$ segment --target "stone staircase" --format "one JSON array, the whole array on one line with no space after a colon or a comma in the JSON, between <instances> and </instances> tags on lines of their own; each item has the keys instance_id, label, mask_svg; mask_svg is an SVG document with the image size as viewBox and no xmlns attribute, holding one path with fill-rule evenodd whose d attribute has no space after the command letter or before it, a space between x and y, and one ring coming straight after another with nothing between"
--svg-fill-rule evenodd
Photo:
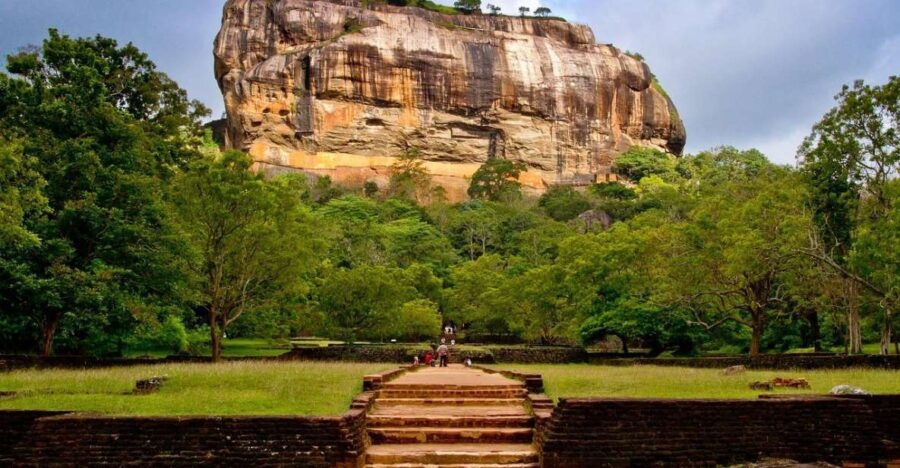
<instances>
[{"instance_id":1,"label":"stone staircase","mask_svg":"<svg viewBox=\"0 0 900 468\"><path fill-rule=\"evenodd\" d=\"M368 449L366 458L367 466L373 468L454 467L514 468L539 467L538 453L533 446L534 419L526 403L527 391L523 383L461 366L452 365L447 368L426 368L412 372L384 385L376 393L373 407L367 419L367 427L372 444Z\"/></svg>"}]
</instances>

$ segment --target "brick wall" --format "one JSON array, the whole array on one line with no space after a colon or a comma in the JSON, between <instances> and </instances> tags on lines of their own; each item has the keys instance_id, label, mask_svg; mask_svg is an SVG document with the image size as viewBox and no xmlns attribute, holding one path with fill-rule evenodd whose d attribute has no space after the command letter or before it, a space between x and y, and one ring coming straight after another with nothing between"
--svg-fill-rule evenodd
<instances>
[{"instance_id":1,"label":"brick wall","mask_svg":"<svg viewBox=\"0 0 900 468\"><path fill-rule=\"evenodd\" d=\"M352 409L342 417L322 418L294 417L187 417L183 418L159 417L117 417L11 411L0 411L0 466L44 466L51 465L94 466L102 464L152 466L193 465L260 466L361 467L366 443L364 409Z\"/></svg>"},{"instance_id":2,"label":"brick wall","mask_svg":"<svg viewBox=\"0 0 900 468\"><path fill-rule=\"evenodd\" d=\"M541 444L543 466L549 468L566 467L659 466L714 466L753 461L768 457L791 459L803 462L824 461L839 464L846 461L873 462L886 456L884 438L886 434L880 429L872 408L862 399L814 397L810 398L743 400L657 400L635 399L562 399L547 422L542 423L538 437ZM897 412L897 399L878 402ZM896 425L896 420L887 418L886 423Z\"/></svg>"}]
</instances>

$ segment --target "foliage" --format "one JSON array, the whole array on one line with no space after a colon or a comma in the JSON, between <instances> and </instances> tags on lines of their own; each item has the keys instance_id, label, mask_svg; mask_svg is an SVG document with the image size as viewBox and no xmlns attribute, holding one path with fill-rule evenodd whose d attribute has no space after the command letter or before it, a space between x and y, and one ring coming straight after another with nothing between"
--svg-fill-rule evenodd
<instances>
[{"instance_id":1,"label":"foliage","mask_svg":"<svg viewBox=\"0 0 900 468\"><path fill-rule=\"evenodd\" d=\"M808 251L811 256L837 272L843 279L850 298L848 312L851 352L861 352L861 342L858 295L874 296L878 301L882 315L881 352L887 354L892 334L892 316L897 303L898 291L894 265L884 270L873 266L887 261L890 266L891 258L878 258L894 250L891 220L896 203L896 178L900 169L900 77L892 76L884 86L871 86L857 80L852 87L846 85L836 97L838 105L827 113L813 128L811 135L806 138L798 153L810 190L810 200L817 228ZM867 257L867 265L849 261L847 257L855 254L856 258ZM853 253L858 240L865 243ZM882 229L887 229L889 234L883 236ZM867 250L868 254L861 254L858 250Z\"/></svg>"},{"instance_id":2,"label":"foliage","mask_svg":"<svg viewBox=\"0 0 900 468\"><path fill-rule=\"evenodd\" d=\"M544 17L548 17L551 13L552 11L550 8L541 6L543 7L538 7L534 12L536 16Z\"/></svg>"},{"instance_id":3,"label":"foliage","mask_svg":"<svg viewBox=\"0 0 900 468\"><path fill-rule=\"evenodd\" d=\"M473 174L468 191L470 198L497 201L504 201L513 200L521 197L521 185L517 180L519 176L526 168L523 163L497 158L490 158Z\"/></svg>"},{"instance_id":4,"label":"foliage","mask_svg":"<svg viewBox=\"0 0 900 468\"><path fill-rule=\"evenodd\" d=\"M548 216L558 221L569 221L591 208L590 202L582 195L571 186L553 186L545 194L541 196L538 203L545 211Z\"/></svg>"},{"instance_id":5,"label":"foliage","mask_svg":"<svg viewBox=\"0 0 900 468\"><path fill-rule=\"evenodd\" d=\"M656 149L635 146L616 158L613 168L616 173L636 182L644 178L652 175L669 176L674 172L675 166L674 157Z\"/></svg>"},{"instance_id":6,"label":"foliage","mask_svg":"<svg viewBox=\"0 0 900 468\"><path fill-rule=\"evenodd\" d=\"M390 328L392 332L410 342L418 342L430 340L439 333L442 323L441 317L435 303L427 299L417 299L403 304L400 308L397 320L393 322Z\"/></svg>"},{"instance_id":7,"label":"foliage","mask_svg":"<svg viewBox=\"0 0 900 468\"><path fill-rule=\"evenodd\" d=\"M185 304L184 276L179 265L183 246L174 234L171 221L161 201L166 181L196 156L201 134L199 118L208 112L201 104L187 100L186 94L133 45L120 46L108 38L73 39L51 30L42 47L9 57L6 64L10 74L0 74L0 157L4 162L0 178L5 182L0 190L0 214L4 221L0 237L0 320L15 330L12 340L19 349L39 348L47 355L58 345L67 351L106 354L119 352L129 334L142 319L162 313L168 304Z\"/></svg>"},{"instance_id":8,"label":"foliage","mask_svg":"<svg viewBox=\"0 0 900 468\"><path fill-rule=\"evenodd\" d=\"M404 282L401 270L385 267L364 265L351 269L335 269L327 274L316 291L318 306L329 320L328 326L333 328L333 335L351 343L364 338L384 338L383 326L391 316L395 316L402 305L415 296L415 290Z\"/></svg>"},{"instance_id":9,"label":"foliage","mask_svg":"<svg viewBox=\"0 0 900 468\"><path fill-rule=\"evenodd\" d=\"M481 10L482 0L455 0L454 6L458 9L466 13L470 13Z\"/></svg>"},{"instance_id":10,"label":"foliage","mask_svg":"<svg viewBox=\"0 0 900 468\"><path fill-rule=\"evenodd\" d=\"M227 327L246 312L299 302L305 293L307 285L303 275L311 269L317 248L312 231L314 227L310 212L300 201L300 193L290 178L267 180L261 175L249 171L250 159L242 153L228 152L217 158L200 160L186 173L175 180L172 199L182 230L192 246L192 255L186 266L192 277L192 282L199 294L198 302L207 315L210 328L213 360L220 358L220 340Z\"/></svg>"},{"instance_id":11,"label":"foliage","mask_svg":"<svg viewBox=\"0 0 900 468\"><path fill-rule=\"evenodd\" d=\"M425 201L431 186L430 175L425 167L421 157L421 153L417 148L412 148L400 156L391 168L391 174L389 188L389 192L392 196L415 201Z\"/></svg>"},{"instance_id":12,"label":"foliage","mask_svg":"<svg viewBox=\"0 0 900 468\"><path fill-rule=\"evenodd\" d=\"M524 7L519 7L520 16L525 17L531 11L529 7L526 7L522 6Z\"/></svg>"}]
</instances>

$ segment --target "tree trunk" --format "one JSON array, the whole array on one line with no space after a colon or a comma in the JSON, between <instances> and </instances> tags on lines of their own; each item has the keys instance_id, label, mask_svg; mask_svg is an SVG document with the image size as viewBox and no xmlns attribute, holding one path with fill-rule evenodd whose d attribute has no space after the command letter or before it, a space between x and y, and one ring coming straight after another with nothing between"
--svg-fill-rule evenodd
<instances>
[{"instance_id":1,"label":"tree trunk","mask_svg":"<svg viewBox=\"0 0 900 468\"><path fill-rule=\"evenodd\" d=\"M54 335L54 330L44 327L42 332L43 336L42 355L46 357L51 355Z\"/></svg>"},{"instance_id":2,"label":"tree trunk","mask_svg":"<svg viewBox=\"0 0 900 468\"><path fill-rule=\"evenodd\" d=\"M53 350L53 342L58 325L61 318L61 314L52 314L51 316L47 317L42 327L42 355L46 357L51 355Z\"/></svg>"},{"instance_id":3,"label":"tree trunk","mask_svg":"<svg viewBox=\"0 0 900 468\"><path fill-rule=\"evenodd\" d=\"M215 308L211 308L209 318L211 345L211 357L213 362L218 362L221 358L221 335L218 324L217 316L217 312Z\"/></svg>"},{"instance_id":4,"label":"tree trunk","mask_svg":"<svg viewBox=\"0 0 900 468\"><path fill-rule=\"evenodd\" d=\"M880 355L886 355L890 354L890 346L892 335L892 325L891 327L892 315L890 309L884 308L883 326L880 345Z\"/></svg>"},{"instance_id":5,"label":"tree trunk","mask_svg":"<svg viewBox=\"0 0 900 468\"><path fill-rule=\"evenodd\" d=\"M847 280L846 284L848 304L848 331L849 345L848 354L858 354L862 352L862 344L861 339L859 302L858 285L853 280Z\"/></svg>"},{"instance_id":6,"label":"tree trunk","mask_svg":"<svg viewBox=\"0 0 900 468\"><path fill-rule=\"evenodd\" d=\"M763 325L763 315L761 311L752 311L752 334L750 350L750 356L753 357L760 355L760 344Z\"/></svg>"},{"instance_id":7,"label":"tree trunk","mask_svg":"<svg viewBox=\"0 0 900 468\"><path fill-rule=\"evenodd\" d=\"M810 340L812 341L814 352L822 352L821 336L820 323L819 325L818 312L815 310L811 310L806 314L806 318L810 326Z\"/></svg>"}]
</instances>

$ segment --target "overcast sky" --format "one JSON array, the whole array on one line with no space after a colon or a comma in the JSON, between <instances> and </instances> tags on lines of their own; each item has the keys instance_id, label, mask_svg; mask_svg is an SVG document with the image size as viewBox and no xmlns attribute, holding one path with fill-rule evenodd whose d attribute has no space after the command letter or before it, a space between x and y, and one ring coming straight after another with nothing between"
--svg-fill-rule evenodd
<instances>
[{"instance_id":1,"label":"overcast sky","mask_svg":"<svg viewBox=\"0 0 900 468\"><path fill-rule=\"evenodd\" d=\"M502 7L505 13L515 13L522 4L533 9L542 4L570 20L592 26L598 41L641 53L673 99L687 127L689 153L724 144L758 148L782 164L793 162L794 151L813 123L833 105L833 97L843 84L860 78L883 84L889 75L900 75L900 0L484 0ZM24 45L39 43L51 26L71 35L100 34L135 43L195 97L211 107L216 117L223 112L222 100L213 77L212 42L219 26L223 0L0 0L0 51L4 56Z\"/></svg>"}]
</instances>

